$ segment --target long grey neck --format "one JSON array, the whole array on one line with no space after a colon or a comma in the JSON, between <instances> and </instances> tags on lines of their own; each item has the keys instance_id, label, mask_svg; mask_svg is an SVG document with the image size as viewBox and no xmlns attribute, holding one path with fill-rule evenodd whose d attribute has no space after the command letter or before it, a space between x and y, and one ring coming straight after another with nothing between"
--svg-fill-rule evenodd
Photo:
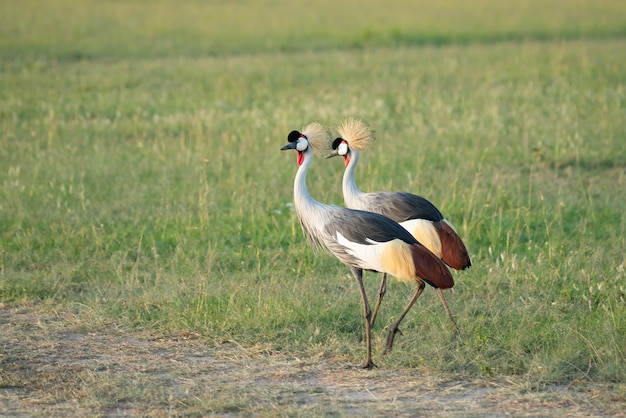
<instances>
[{"instance_id":1,"label":"long grey neck","mask_svg":"<svg viewBox=\"0 0 626 418\"><path fill-rule=\"evenodd\" d=\"M312 211L321 204L312 198L308 191L306 183L306 174L309 166L313 158L313 153L309 150L305 151L303 163L299 167L294 179L294 202L299 215L303 215L304 217Z\"/></svg>"},{"instance_id":2,"label":"long grey neck","mask_svg":"<svg viewBox=\"0 0 626 418\"><path fill-rule=\"evenodd\" d=\"M355 182L354 174L356 166L358 162L359 156L359 152L355 150L350 150L350 160L344 172L342 185L344 198L345 203L347 207L355 207L355 202L358 198L363 193L357 186Z\"/></svg>"},{"instance_id":3,"label":"long grey neck","mask_svg":"<svg viewBox=\"0 0 626 418\"><path fill-rule=\"evenodd\" d=\"M294 182L294 196L295 208L303 230L309 242L314 246L321 247L324 242L324 227L328 221L331 212L333 210L331 206L325 205L313 199L309 194L306 183L306 173L313 158L312 152L308 149L304 155L304 159L296 174Z\"/></svg>"}]
</instances>

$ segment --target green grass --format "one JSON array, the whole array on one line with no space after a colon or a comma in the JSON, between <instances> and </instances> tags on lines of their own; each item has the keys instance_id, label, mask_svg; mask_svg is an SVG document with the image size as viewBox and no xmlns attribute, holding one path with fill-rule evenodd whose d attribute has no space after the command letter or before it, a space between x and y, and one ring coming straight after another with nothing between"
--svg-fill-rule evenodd
<instances>
[{"instance_id":1,"label":"green grass","mask_svg":"<svg viewBox=\"0 0 626 418\"><path fill-rule=\"evenodd\" d=\"M330 0L279 2L266 1L240 2L188 0L173 5L172 0L96 1L57 0L52 8L36 0L16 2L3 0L0 18L0 57L25 60L42 57L68 61L87 59L154 58L158 57L197 56L283 51L317 50L378 45L444 45L452 43L495 42L505 40L536 40L625 37L626 33L624 8L620 1L612 0L543 0L529 0L522 2L499 2L492 0L478 0L470 3L454 0L440 2L399 0L369 0L366 7L359 0L347 0L339 3Z\"/></svg>"},{"instance_id":2,"label":"green grass","mask_svg":"<svg viewBox=\"0 0 626 418\"><path fill-rule=\"evenodd\" d=\"M626 382L626 215L626 7L620 2L525 2L521 5L492 1L410 5L414 2L377 2L366 8L352 4L270 3L192 2L65 2L1 2L0 29L0 301L5 304L35 303L43 309L77 312L88 330L111 324L127 329L194 330L219 343L228 340L306 354L322 351L339 359L360 360L363 348L358 291L348 270L327 253L314 253L306 245L291 206L295 155L279 152L288 132L316 119L331 126L350 116L364 118L377 129L379 141L362 159L356 181L366 190L402 189L429 197L458 228L473 257L473 269L457 274L457 286L448 299L463 334L455 338L437 298L428 290L409 315L392 355L375 360L384 367L414 367L466 376L519 376L536 384L585 380ZM341 163L317 160L308 180L311 193L320 201L341 204ZM378 326L389 325L413 291L407 285L391 284ZM378 279L368 273L367 285L373 295ZM374 334L379 349L386 334L379 327Z\"/></svg>"}]
</instances>

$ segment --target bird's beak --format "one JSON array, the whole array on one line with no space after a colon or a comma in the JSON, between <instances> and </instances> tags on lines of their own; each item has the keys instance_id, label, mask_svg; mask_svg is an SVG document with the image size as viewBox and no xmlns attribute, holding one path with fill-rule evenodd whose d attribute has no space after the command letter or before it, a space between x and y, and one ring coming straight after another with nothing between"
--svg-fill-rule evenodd
<instances>
[{"instance_id":1,"label":"bird's beak","mask_svg":"<svg viewBox=\"0 0 626 418\"><path fill-rule=\"evenodd\" d=\"M336 151L338 150L335 150L329 154L326 157L325 155L325 159L328 159L334 157L339 156L338 152Z\"/></svg>"},{"instance_id":2,"label":"bird's beak","mask_svg":"<svg viewBox=\"0 0 626 418\"><path fill-rule=\"evenodd\" d=\"M295 142L291 142L285 145L280 149L281 151L293 149L296 149L296 142L294 141Z\"/></svg>"}]
</instances>

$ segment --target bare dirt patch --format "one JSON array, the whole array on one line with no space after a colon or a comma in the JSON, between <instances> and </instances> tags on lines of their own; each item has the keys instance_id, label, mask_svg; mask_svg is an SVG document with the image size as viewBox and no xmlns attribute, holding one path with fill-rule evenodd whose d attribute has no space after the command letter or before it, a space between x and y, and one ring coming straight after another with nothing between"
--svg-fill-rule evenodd
<instances>
[{"instance_id":1,"label":"bare dirt patch","mask_svg":"<svg viewBox=\"0 0 626 418\"><path fill-rule=\"evenodd\" d=\"M625 416L626 404L623 387L586 382L568 386L555 386L530 389L520 382L497 380L462 381L446 376L425 374L413 369L363 371L347 363L324 357L300 358L291 354L271 352L260 347L245 348L232 343L215 346L199 336L190 333L166 337L143 333L131 334L109 327L97 333L81 331L78 320L70 314L41 314L31 307L10 308L0 307L0 416L80 416L95 415L118 416L138 415L163 416L242 415L273 416L277 415L388 416Z\"/></svg>"}]
</instances>

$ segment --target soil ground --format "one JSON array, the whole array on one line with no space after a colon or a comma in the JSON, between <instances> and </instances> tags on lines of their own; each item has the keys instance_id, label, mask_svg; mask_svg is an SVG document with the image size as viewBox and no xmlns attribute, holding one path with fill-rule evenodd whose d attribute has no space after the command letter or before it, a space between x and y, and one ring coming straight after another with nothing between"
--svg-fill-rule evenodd
<instances>
[{"instance_id":1,"label":"soil ground","mask_svg":"<svg viewBox=\"0 0 626 418\"><path fill-rule=\"evenodd\" d=\"M81 331L77 318L69 314L41 314L31 307L8 308L0 305L0 416L178 416L240 416L310 415L351 416L564 416L574 417L625 416L626 404L622 386L589 382L534 388L522 383L504 379L458 380L453 377L422 373L414 369L386 370L382 368L366 371L351 366L349 362L325 357L301 358L292 354L271 352L260 347L242 347L232 342L215 346L194 333L164 337L142 332L132 334L110 327L98 333Z\"/></svg>"}]
</instances>

